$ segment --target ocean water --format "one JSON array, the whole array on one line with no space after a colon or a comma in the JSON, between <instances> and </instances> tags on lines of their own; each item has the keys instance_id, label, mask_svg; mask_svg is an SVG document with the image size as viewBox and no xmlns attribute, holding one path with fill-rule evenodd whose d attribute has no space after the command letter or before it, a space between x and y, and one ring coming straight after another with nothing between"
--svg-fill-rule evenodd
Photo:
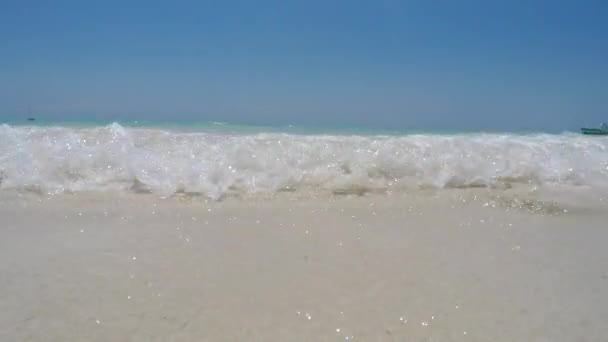
<instances>
[{"instance_id":1,"label":"ocean water","mask_svg":"<svg viewBox=\"0 0 608 342\"><path fill-rule=\"evenodd\" d=\"M468 133L464 134L349 130L322 130L291 127L261 127L239 126L217 123L193 125L152 124L135 122L130 125L112 124L37 124L33 126L0 124L0 188L53 193L89 191L124 191L147 192L169 195L176 193L198 194L214 199L230 196L268 195L279 192L346 194L410 192L420 189L433 189L483 187L500 189L516 186L589 188L598 191L608 191L608 137L589 137L573 133L551 134Z\"/></svg>"}]
</instances>

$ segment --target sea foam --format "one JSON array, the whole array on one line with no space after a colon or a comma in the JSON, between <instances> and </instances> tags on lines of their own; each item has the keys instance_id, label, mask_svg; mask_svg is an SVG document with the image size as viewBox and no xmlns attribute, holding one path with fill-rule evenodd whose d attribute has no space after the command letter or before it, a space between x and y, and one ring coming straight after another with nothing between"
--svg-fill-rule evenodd
<instances>
[{"instance_id":1,"label":"sea foam","mask_svg":"<svg viewBox=\"0 0 608 342\"><path fill-rule=\"evenodd\" d=\"M227 134L215 132L183 132L157 129L127 128L115 123L108 126L92 128L0 126L0 189L26 189L52 193L87 191L141 191L169 195L177 192L196 193L216 199L226 195L270 194L279 191L324 191L336 193L353 193L397 191L409 191L422 188L500 187L516 184L588 186L598 188L608 188L608 138L590 137L569 133L557 135L542 134L528 135L494 134L375 136L339 135L306 135L271 133L245 134Z\"/></svg>"}]
</instances>

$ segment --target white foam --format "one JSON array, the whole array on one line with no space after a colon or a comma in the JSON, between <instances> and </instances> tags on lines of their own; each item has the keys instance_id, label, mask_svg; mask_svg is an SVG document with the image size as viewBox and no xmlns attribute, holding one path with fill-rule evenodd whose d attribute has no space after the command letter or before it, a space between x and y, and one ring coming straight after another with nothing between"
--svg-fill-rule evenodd
<instances>
[{"instance_id":1,"label":"white foam","mask_svg":"<svg viewBox=\"0 0 608 342\"><path fill-rule=\"evenodd\" d=\"M158 129L135 129L113 124L105 127L88 128L0 126L0 187L6 189L36 189L46 192L113 190L142 190L168 194L180 191L200 193L213 198L232 193L239 194L269 193L286 190L340 191L395 191L425 187L441 188L452 187L497 186L508 183L520 183L540 185L559 184L608 188L608 139L571 134L553 135L517 135L497 134L443 135L369 136L296 135L271 133L243 135L165 131Z\"/></svg>"}]
</instances>

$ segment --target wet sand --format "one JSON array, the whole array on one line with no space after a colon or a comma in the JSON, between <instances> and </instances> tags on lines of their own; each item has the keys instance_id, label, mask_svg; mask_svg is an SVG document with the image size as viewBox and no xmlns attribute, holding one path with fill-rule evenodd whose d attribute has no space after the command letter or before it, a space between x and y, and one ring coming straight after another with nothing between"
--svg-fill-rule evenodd
<instances>
[{"instance_id":1,"label":"wet sand","mask_svg":"<svg viewBox=\"0 0 608 342\"><path fill-rule=\"evenodd\" d=\"M208 202L198 198L162 198L152 195L118 194L86 194L46 196L0 192L0 341L344 341L603 341L608 334L608 212L603 202L591 207L497 198L482 191L447 190L435 193L397 196L375 195L304 200L288 194L271 199Z\"/></svg>"}]
</instances>

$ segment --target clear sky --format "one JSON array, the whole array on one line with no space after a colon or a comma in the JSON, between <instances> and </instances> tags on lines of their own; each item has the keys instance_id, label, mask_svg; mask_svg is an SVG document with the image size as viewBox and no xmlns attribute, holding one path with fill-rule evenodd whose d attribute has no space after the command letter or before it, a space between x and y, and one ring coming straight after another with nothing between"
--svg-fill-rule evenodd
<instances>
[{"instance_id":1,"label":"clear sky","mask_svg":"<svg viewBox=\"0 0 608 342\"><path fill-rule=\"evenodd\" d=\"M360 126L374 128L431 129L540 129L561 130L608 121L608 1L465 1L317 1L87 1L3 0L0 4L0 119L27 117L28 105L40 119L101 120L169 120L224 121L249 124Z\"/></svg>"}]
</instances>

